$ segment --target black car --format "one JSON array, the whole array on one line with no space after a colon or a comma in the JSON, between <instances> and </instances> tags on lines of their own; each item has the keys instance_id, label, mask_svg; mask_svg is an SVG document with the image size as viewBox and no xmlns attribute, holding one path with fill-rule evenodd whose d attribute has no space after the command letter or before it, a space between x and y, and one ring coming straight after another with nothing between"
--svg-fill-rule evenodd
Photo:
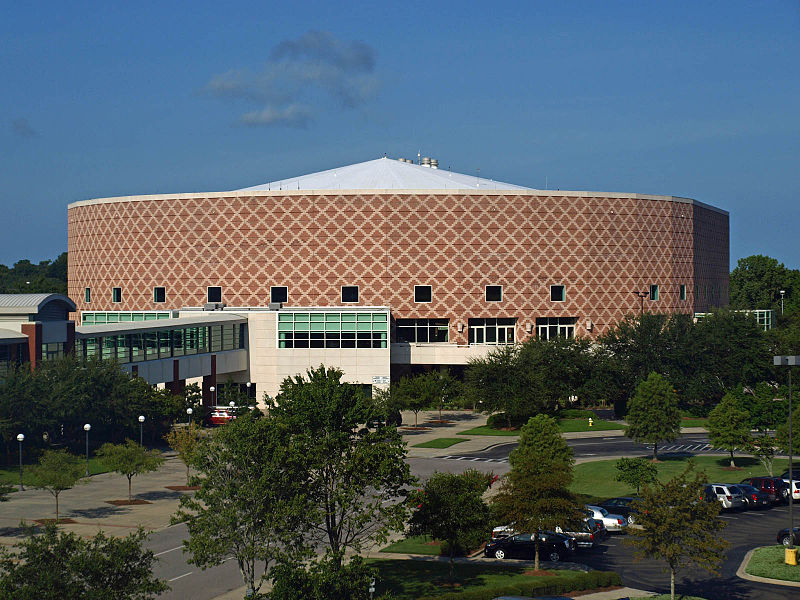
<instances>
[{"instance_id":1,"label":"black car","mask_svg":"<svg viewBox=\"0 0 800 600\"><path fill-rule=\"evenodd\" d=\"M535 556L535 538L530 534L517 534L512 536L495 540L488 543L484 551L485 556L499 559L514 558L533 560ZM575 548L575 542L569 536L552 532L542 532L539 536L539 550L541 559L555 562L569 558L573 555Z\"/></svg>"},{"instance_id":2,"label":"black car","mask_svg":"<svg viewBox=\"0 0 800 600\"><path fill-rule=\"evenodd\" d=\"M609 499L597 505L603 507L610 513L625 516L629 524L635 523L635 515L637 512L632 506L632 502L638 498L633 497L619 497Z\"/></svg>"},{"instance_id":3,"label":"black car","mask_svg":"<svg viewBox=\"0 0 800 600\"><path fill-rule=\"evenodd\" d=\"M751 485L745 484L735 484L729 487L738 489L744 497L748 509L760 509L772 507L774 497L767 493Z\"/></svg>"},{"instance_id":4,"label":"black car","mask_svg":"<svg viewBox=\"0 0 800 600\"><path fill-rule=\"evenodd\" d=\"M789 533L789 528L784 528L777 533L776 539L778 543L788 547L790 538ZM794 527L793 544L796 545L800 545L800 527Z\"/></svg>"}]
</instances>

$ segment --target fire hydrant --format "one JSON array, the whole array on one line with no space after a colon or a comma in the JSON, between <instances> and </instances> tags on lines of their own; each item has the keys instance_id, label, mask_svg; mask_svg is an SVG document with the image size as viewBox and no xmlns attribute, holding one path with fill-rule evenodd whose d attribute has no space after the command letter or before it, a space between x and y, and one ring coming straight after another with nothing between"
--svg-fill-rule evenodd
<instances>
[{"instance_id":1,"label":"fire hydrant","mask_svg":"<svg viewBox=\"0 0 800 600\"><path fill-rule=\"evenodd\" d=\"M588 419L588 423L589 427L592 427L593 425L593 420L591 417Z\"/></svg>"}]
</instances>

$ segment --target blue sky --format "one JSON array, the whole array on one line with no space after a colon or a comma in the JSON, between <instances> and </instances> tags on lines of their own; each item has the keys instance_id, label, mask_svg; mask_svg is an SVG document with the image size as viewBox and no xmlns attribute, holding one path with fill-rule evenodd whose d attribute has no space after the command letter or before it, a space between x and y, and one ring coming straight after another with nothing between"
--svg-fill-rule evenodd
<instances>
[{"instance_id":1,"label":"blue sky","mask_svg":"<svg viewBox=\"0 0 800 600\"><path fill-rule=\"evenodd\" d=\"M793 268L800 268L800 75L800 1L721 2L423 2L379 3L309 2L63 3L4 3L0 9L0 200L4 217L0 263L53 258L66 249L66 205L77 200L118 195L229 190L375 158L423 155L438 157L441 166L532 187L684 195L726 209L731 213L731 262L756 253L772 255Z\"/></svg>"}]
</instances>

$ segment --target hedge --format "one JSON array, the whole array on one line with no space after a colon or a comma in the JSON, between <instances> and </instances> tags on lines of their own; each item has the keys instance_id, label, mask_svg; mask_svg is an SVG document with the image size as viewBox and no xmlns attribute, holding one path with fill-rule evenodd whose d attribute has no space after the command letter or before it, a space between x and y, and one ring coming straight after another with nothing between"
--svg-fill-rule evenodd
<instances>
[{"instance_id":1,"label":"hedge","mask_svg":"<svg viewBox=\"0 0 800 600\"><path fill-rule=\"evenodd\" d=\"M498 596L507 595L531 595L556 594L621 585L621 577L615 572L591 571L567 578L556 576L551 576L543 578L532 578L530 582L523 582L510 585L446 593L438 595L430 595L419 597L418 600L490 600Z\"/></svg>"}]
</instances>

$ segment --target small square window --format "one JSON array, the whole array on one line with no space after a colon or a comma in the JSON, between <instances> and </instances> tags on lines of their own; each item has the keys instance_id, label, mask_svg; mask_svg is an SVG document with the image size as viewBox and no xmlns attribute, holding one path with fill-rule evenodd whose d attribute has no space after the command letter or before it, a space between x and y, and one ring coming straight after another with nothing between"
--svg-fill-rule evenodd
<instances>
[{"instance_id":1,"label":"small square window","mask_svg":"<svg viewBox=\"0 0 800 600\"><path fill-rule=\"evenodd\" d=\"M551 301L556 302L565 302L565 285L550 285L550 297Z\"/></svg>"},{"instance_id":2,"label":"small square window","mask_svg":"<svg viewBox=\"0 0 800 600\"><path fill-rule=\"evenodd\" d=\"M341 299L342 303L357 303L359 300L359 286L341 286Z\"/></svg>"},{"instance_id":3,"label":"small square window","mask_svg":"<svg viewBox=\"0 0 800 600\"><path fill-rule=\"evenodd\" d=\"M219 286L211 286L207 288L207 303L222 303L222 288Z\"/></svg>"},{"instance_id":4,"label":"small square window","mask_svg":"<svg viewBox=\"0 0 800 600\"><path fill-rule=\"evenodd\" d=\"M432 286L428 285L414 285L414 303L428 303L432 302Z\"/></svg>"},{"instance_id":5,"label":"small square window","mask_svg":"<svg viewBox=\"0 0 800 600\"><path fill-rule=\"evenodd\" d=\"M164 286L158 286L153 288L154 303L164 303L166 294Z\"/></svg>"},{"instance_id":6,"label":"small square window","mask_svg":"<svg viewBox=\"0 0 800 600\"><path fill-rule=\"evenodd\" d=\"M89 287L85 288L84 298L86 304L91 302L91 289L92 288Z\"/></svg>"},{"instance_id":7,"label":"small square window","mask_svg":"<svg viewBox=\"0 0 800 600\"><path fill-rule=\"evenodd\" d=\"M485 300L488 302L502 302L503 287L500 285L489 285L485 287Z\"/></svg>"},{"instance_id":8,"label":"small square window","mask_svg":"<svg viewBox=\"0 0 800 600\"><path fill-rule=\"evenodd\" d=\"M288 300L288 287L284 286L274 286L270 288L270 303L286 303Z\"/></svg>"},{"instance_id":9,"label":"small square window","mask_svg":"<svg viewBox=\"0 0 800 600\"><path fill-rule=\"evenodd\" d=\"M680 300L684 301L685 299L686 301L686 285L684 284L680 284L679 291L680 289Z\"/></svg>"},{"instance_id":10,"label":"small square window","mask_svg":"<svg viewBox=\"0 0 800 600\"><path fill-rule=\"evenodd\" d=\"M659 286L654 284L650 286L650 290L649 297L651 301L655 301L659 300Z\"/></svg>"},{"instance_id":11,"label":"small square window","mask_svg":"<svg viewBox=\"0 0 800 600\"><path fill-rule=\"evenodd\" d=\"M121 288L119 287L113 287L112 290L112 302L115 303L120 303L121 301Z\"/></svg>"}]
</instances>

